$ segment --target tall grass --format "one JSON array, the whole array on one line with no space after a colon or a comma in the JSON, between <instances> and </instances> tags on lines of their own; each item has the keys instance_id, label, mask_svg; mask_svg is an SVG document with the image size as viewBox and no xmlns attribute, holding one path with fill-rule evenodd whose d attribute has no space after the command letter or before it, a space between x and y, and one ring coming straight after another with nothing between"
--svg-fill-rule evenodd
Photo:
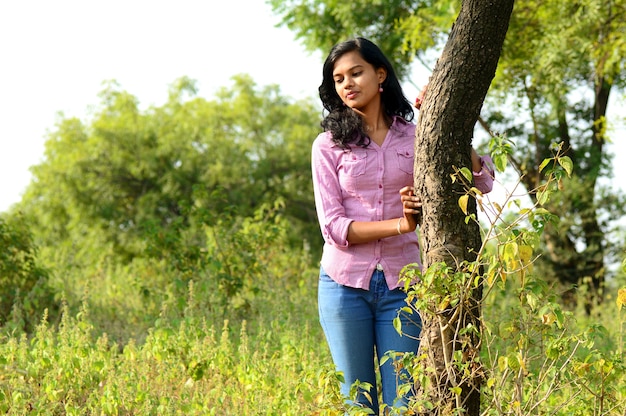
<instances>
[{"instance_id":1,"label":"tall grass","mask_svg":"<svg viewBox=\"0 0 626 416\"><path fill-rule=\"evenodd\" d=\"M335 372L317 317L316 290L318 268L306 249L291 249L283 240L288 223L260 220L212 233L222 252L211 253L204 267L172 268L166 259L138 259L123 266L109 260L105 251L97 260L73 264L60 251L48 253L48 264L65 264L50 279L63 300L60 317L50 322L46 313L31 334L20 331L20 304L16 304L10 320L0 332L0 415L320 415L359 414L358 409L346 408L337 388L340 375ZM484 372L483 403L484 415L626 415L626 369L624 358L626 288L607 286L604 302L589 314L583 309L566 310L554 290L533 273L518 273L519 258L503 256L486 273L487 288L483 305L481 367ZM223 287L232 289L235 282L238 290L225 297ZM511 248L513 240L504 240L503 247ZM511 270L497 271L508 262Z\"/></svg>"},{"instance_id":2,"label":"tall grass","mask_svg":"<svg viewBox=\"0 0 626 416\"><path fill-rule=\"evenodd\" d=\"M218 327L208 322L201 311L191 306L175 325L165 320L157 321L140 346L132 338L125 346L114 343L104 334L97 336L91 323L91 312L86 305L74 317L64 308L61 325L56 329L44 318L32 336L5 336L0 347L0 412L4 414L78 415L91 414L116 415L165 415L170 414L197 415L297 415L318 413L325 406L324 386L333 375L328 353L317 323L309 320L310 316L273 316L269 314L257 319L252 337L246 319L233 323L226 320ZM278 307L275 312L283 312L286 308Z\"/></svg>"}]
</instances>

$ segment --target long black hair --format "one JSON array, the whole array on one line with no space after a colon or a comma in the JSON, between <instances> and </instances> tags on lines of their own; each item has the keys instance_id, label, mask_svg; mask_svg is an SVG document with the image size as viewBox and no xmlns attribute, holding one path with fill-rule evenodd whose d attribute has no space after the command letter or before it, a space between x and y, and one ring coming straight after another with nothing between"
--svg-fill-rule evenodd
<instances>
[{"instance_id":1,"label":"long black hair","mask_svg":"<svg viewBox=\"0 0 626 416\"><path fill-rule=\"evenodd\" d=\"M383 110L388 117L399 116L408 121L412 120L414 116L412 105L405 97L392 65L377 45L365 38L358 37L337 44L332 48L323 65L323 79L318 91L324 108L328 113L321 123L323 130L331 132L333 142L346 149L350 143L366 148L371 141L365 132L362 118L350 108L345 105L337 93L333 76L334 66L338 59L348 52L357 51L365 61L372 65L375 69L384 68L388 74L382 84L383 90L381 97Z\"/></svg>"}]
</instances>

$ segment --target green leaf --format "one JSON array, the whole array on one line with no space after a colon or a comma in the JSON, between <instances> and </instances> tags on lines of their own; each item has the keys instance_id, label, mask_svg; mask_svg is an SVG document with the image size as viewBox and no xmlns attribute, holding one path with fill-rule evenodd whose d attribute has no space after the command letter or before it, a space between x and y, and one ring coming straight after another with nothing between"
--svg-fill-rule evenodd
<instances>
[{"instance_id":1,"label":"green leaf","mask_svg":"<svg viewBox=\"0 0 626 416\"><path fill-rule=\"evenodd\" d=\"M507 364L510 369L514 371L520 370L519 369L521 365L517 353L511 352L507 357Z\"/></svg>"},{"instance_id":2,"label":"green leaf","mask_svg":"<svg viewBox=\"0 0 626 416\"><path fill-rule=\"evenodd\" d=\"M549 201L552 191L546 187L542 190L538 192L537 197L538 201L540 205L544 205Z\"/></svg>"},{"instance_id":3,"label":"green leaf","mask_svg":"<svg viewBox=\"0 0 626 416\"><path fill-rule=\"evenodd\" d=\"M402 325L401 320L397 315L395 319L394 317L393 324L395 330L396 330L398 334L402 336Z\"/></svg>"},{"instance_id":4,"label":"green leaf","mask_svg":"<svg viewBox=\"0 0 626 416\"><path fill-rule=\"evenodd\" d=\"M559 328L563 328L565 318L562 311L558 308L554 310L553 311L556 317L556 321L557 325Z\"/></svg>"},{"instance_id":5,"label":"green leaf","mask_svg":"<svg viewBox=\"0 0 626 416\"><path fill-rule=\"evenodd\" d=\"M464 176L467 181L471 183L473 180L473 175L471 171L466 167L464 167L460 169L461 174Z\"/></svg>"},{"instance_id":6,"label":"green leaf","mask_svg":"<svg viewBox=\"0 0 626 416\"><path fill-rule=\"evenodd\" d=\"M568 177L572 177L571 176L573 169L573 163L571 159L567 156L562 156L557 159L558 162L563 168L567 173Z\"/></svg>"},{"instance_id":7,"label":"green leaf","mask_svg":"<svg viewBox=\"0 0 626 416\"><path fill-rule=\"evenodd\" d=\"M494 154L492 158L495 166L498 171L503 173L505 169L508 161L507 155L503 153L497 153L499 154Z\"/></svg>"}]
</instances>

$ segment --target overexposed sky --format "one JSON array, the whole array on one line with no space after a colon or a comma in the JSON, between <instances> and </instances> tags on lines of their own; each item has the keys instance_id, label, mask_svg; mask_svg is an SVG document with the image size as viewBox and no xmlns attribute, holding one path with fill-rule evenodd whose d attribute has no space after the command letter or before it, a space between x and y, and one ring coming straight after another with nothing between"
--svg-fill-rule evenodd
<instances>
[{"instance_id":1,"label":"overexposed sky","mask_svg":"<svg viewBox=\"0 0 626 416\"><path fill-rule=\"evenodd\" d=\"M168 85L184 75L197 80L200 96L211 98L219 87L230 85L232 75L248 73L258 85L279 84L283 94L295 98L309 96L316 99L321 76L322 54L308 54L287 28L276 28L279 18L273 15L265 0L167 0L8 0L0 2L0 212L21 199L21 195L31 179L29 167L42 161L47 130L53 130L59 113L67 117L87 118L90 107L99 103L98 95L105 80L116 80L124 89L138 98L142 106L162 105L167 97ZM626 150L616 155L616 183L626 183ZM427 81L428 71L416 67L413 78L414 85L421 86ZM619 134L615 135L615 141L621 149L626 149L626 141L622 122ZM417 94L417 90L412 84L405 84L405 93L411 101Z\"/></svg>"},{"instance_id":2,"label":"overexposed sky","mask_svg":"<svg viewBox=\"0 0 626 416\"><path fill-rule=\"evenodd\" d=\"M263 0L231 0L223 1L191 0L164 1L154 0L22 0L0 2L0 212L21 199L21 194L30 181L29 167L42 161L46 131L53 129L59 112L84 119L92 106L98 104L103 81L115 79L124 89L137 97L142 106L160 105L165 102L169 85L179 77L186 76L197 80L200 96L211 98L219 87L230 85L230 77L240 73L249 74L259 86L279 84L283 94L296 98L303 96L315 97L321 77L321 54L308 54L288 29L274 27L279 20Z\"/></svg>"}]
</instances>

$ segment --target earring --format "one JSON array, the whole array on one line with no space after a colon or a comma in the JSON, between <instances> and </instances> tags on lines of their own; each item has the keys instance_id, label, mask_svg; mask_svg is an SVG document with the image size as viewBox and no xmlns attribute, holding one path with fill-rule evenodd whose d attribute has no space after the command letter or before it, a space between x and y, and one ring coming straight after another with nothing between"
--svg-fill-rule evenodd
<instances>
[{"instance_id":1,"label":"earring","mask_svg":"<svg viewBox=\"0 0 626 416\"><path fill-rule=\"evenodd\" d=\"M382 84L379 84L379 92L382 93L383 91L383 89Z\"/></svg>"}]
</instances>

